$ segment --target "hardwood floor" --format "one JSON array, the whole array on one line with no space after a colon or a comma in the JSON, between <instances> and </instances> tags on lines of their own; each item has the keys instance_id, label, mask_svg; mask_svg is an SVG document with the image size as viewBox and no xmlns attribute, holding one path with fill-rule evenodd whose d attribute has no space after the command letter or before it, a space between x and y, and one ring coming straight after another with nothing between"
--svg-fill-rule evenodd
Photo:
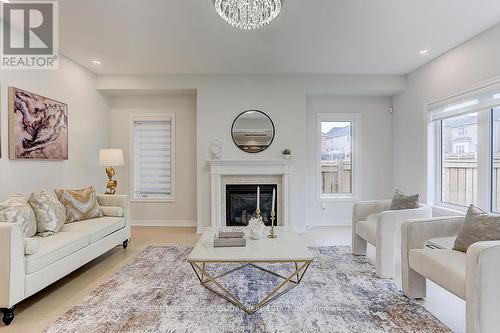
<instances>
[{"instance_id":1,"label":"hardwood floor","mask_svg":"<svg viewBox=\"0 0 500 333\"><path fill-rule=\"evenodd\" d=\"M46 327L69 309L78 303L93 290L141 252L145 247L154 245L193 246L199 237L193 228L144 227L133 227L131 241L126 251L120 246L115 248L33 296L18 304L14 321L9 327L1 327L1 333L17 332L22 333L34 333L43 331ZM435 285L431 283L428 286L428 298L421 303L454 331L465 332L465 305L463 301L454 296ZM319 227L311 229L303 237L308 246L350 245L350 227ZM373 261L374 249L369 247L369 260ZM396 277L396 282L400 283L400 277Z\"/></svg>"}]
</instances>

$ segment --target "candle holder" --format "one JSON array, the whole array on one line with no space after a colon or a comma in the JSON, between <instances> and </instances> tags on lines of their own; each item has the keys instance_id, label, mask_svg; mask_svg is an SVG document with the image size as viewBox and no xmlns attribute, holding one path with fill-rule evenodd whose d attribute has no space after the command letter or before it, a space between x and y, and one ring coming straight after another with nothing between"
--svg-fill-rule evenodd
<instances>
[{"instance_id":1,"label":"candle holder","mask_svg":"<svg viewBox=\"0 0 500 333\"><path fill-rule=\"evenodd\" d=\"M278 237L275 232L274 226L275 216L275 212L273 211L271 211L271 218L270 216L271 222L271 226L270 233L267 237L271 239L274 239Z\"/></svg>"},{"instance_id":2,"label":"candle holder","mask_svg":"<svg viewBox=\"0 0 500 333\"><path fill-rule=\"evenodd\" d=\"M262 215L260 215L261 213L259 208L257 208L255 212L256 218L258 218Z\"/></svg>"}]
</instances>

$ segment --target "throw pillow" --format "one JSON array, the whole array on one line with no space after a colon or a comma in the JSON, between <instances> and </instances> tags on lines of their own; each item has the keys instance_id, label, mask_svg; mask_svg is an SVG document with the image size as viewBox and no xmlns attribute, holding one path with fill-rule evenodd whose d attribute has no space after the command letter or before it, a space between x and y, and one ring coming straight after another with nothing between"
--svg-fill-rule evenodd
<instances>
[{"instance_id":1,"label":"throw pillow","mask_svg":"<svg viewBox=\"0 0 500 333\"><path fill-rule=\"evenodd\" d=\"M99 205L97 201L97 197L94 186L92 186L79 190L63 190L65 189L54 190L59 200L66 208L66 223L70 223L83 220L102 217L102 213Z\"/></svg>"},{"instance_id":2,"label":"throw pillow","mask_svg":"<svg viewBox=\"0 0 500 333\"><path fill-rule=\"evenodd\" d=\"M405 195L404 193L397 189L394 194L391 204L391 210L413 209L418 208L419 206L419 196L418 194L410 195Z\"/></svg>"},{"instance_id":3,"label":"throw pillow","mask_svg":"<svg viewBox=\"0 0 500 333\"><path fill-rule=\"evenodd\" d=\"M46 190L43 190L38 193L33 193L30 197L28 201L32 208L36 216L37 230L38 235L44 237L52 235L60 231L64 223L66 214L64 206L60 203L54 193Z\"/></svg>"},{"instance_id":4,"label":"throw pillow","mask_svg":"<svg viewBox=\"0 0 500 333\"><path fill-rule=\"evenodd\" d=\"M466 252L469 246L474 243L480 241L485 241L500 240L500 216L486 213L479 208L472 205L470 205L464 220L464 222L455 241L453 249L462 252Z\"/></svg>"},{"instance_id":5,"label":"throw pillow","mask_svg":"<svg viewBox=\"0 0 500 333\"><path fill-rule=\"evenodd\" d=\"M31 207L28 203L24 197L18 194L14 194L9 196L7 200L0 204L0 221L10 223L20 223L24 238L25 237L32 237L36 234L37 228L36 220L35 215Z\"/></svg>"}]
</instances>

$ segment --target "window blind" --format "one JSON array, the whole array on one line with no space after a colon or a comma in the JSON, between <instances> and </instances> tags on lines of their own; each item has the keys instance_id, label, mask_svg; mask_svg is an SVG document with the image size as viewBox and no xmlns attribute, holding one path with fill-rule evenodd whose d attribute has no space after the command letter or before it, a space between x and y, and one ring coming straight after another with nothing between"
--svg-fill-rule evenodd
<instances>
[{"instance_id":1,"label":"window blind","mask_svg":"<svg viewBox=\"0 0 500 333\"><path fill-rule=\"evenodd\" d=\"M500 82L497 82L478 89L475 89L442 101L429 105L428 109L429 113L429 121L435 121L466 114L469 113L480 112L486 110L490 110L499 106L500 106Z\"/></svg>"},{"instance_id":2,"label":"window blind","mask_svg":"<svg viewBox=\"0 0 500 333\"><path fill-rule=\"evenodd\" d=\"M139 199L142 198L170 198L172 193L172 151L171 147L172 139L172 118L165 118L161 120L134 120L133 124L134 142L133 150L134 154L134 197Z\"/></svg>"}]
</instances>

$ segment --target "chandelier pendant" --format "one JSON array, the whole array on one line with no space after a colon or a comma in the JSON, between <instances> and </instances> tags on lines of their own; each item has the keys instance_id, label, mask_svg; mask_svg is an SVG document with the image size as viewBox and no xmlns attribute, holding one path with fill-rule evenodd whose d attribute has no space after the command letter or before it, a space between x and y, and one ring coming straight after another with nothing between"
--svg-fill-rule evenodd
<instances>
[{"instance_id":1,"label":"chandelier pendant","mask_svg":"<svg viewBox=\"0 0 500 333\"><path fill-rule=\"evenodd\" d=\"M214 3L216 11L226 22L238 28L248 30L260 28L269 23L281 12L281 0L215 0Z\"/></svg>"}]
</instances>

